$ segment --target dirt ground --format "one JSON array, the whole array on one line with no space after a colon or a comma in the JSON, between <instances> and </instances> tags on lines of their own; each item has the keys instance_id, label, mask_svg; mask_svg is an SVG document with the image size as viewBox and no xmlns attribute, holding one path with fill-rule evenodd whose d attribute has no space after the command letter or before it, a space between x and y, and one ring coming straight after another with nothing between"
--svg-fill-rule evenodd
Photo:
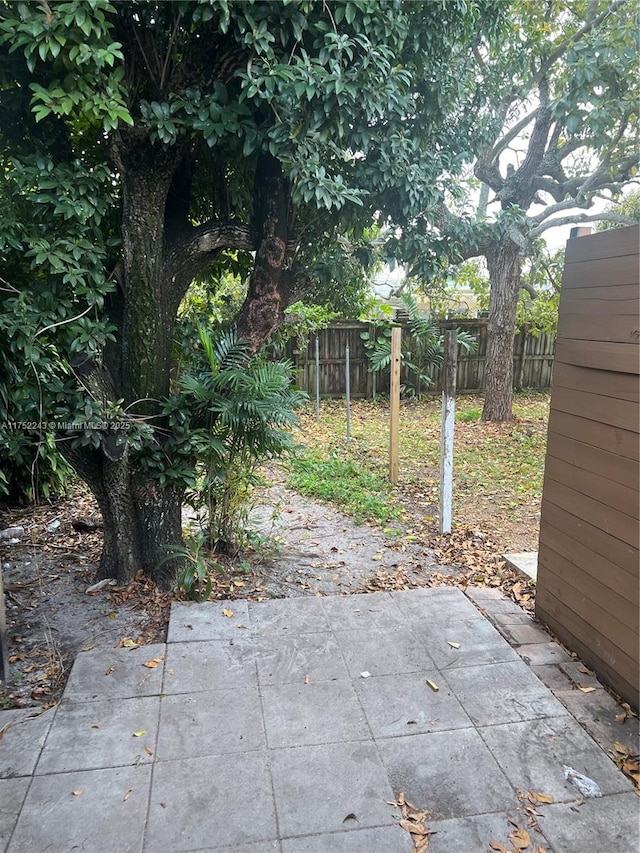
<instances>
[{"instance_id":1,"label":"dirt ground","mask_svg":"<svg viewBox=\"0 0 640 853\"><path fill-rule=\"evenodd\" d=\"M101 545L98 513L92 498L79 487L70 499L37 508L14 508L0 512L0 529L21 525L25 532L18 543L0 540L0 562L3 569L10 668L9 680L0 684L0 709L38 705L47 708L59 699L76 653L98 646L127 646L164 641L171 601L181 595L160 592L142 578L123 588L107 585L92 591ZM212 597L257 599L401 589L440 584L487 584L501 587L527 609L533 607L533 590L518 575L505 569L495 543L482 531L460 529L451 536L434 537L425 532L405 527L403 535L389 534L373 526L358 525L337 510L305 498L286 488L283 475L273 470L271 484L259 490L251 520L261 545L225 562L224 573L216 574Z\"/></svg>"}]
</instances>

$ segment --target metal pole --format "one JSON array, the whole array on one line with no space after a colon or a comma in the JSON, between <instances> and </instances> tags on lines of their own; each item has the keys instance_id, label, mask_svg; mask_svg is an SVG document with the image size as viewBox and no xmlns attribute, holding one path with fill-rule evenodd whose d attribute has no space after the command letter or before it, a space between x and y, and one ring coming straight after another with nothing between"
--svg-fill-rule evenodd
<instances>
[{"instance_id":1,"label":"metal pole","mask_svg":"<svg viewBox=\"0 0 640 853\"><path fill-rule=\"evenodd\" d=\"M400 401L401 357L401 338L402 330L400 326L392 327L391 334L390 405L390 432L389 455L389 481L394 484L397 482L399 474L399 423Z\"/></svg>"},{"instance_id":2,"label":"metal pole","mask_svg":"<svg viewBox=\"0 0 640 853\"><path fill-rule=\"evenodd\" d=\"M316 335L315 342L315 387L316 409L316 421L319 421L320 417L320 382L319 369L320 365L319 348L319 340Z\"/></svg>"},{"instance_id":3,"label":"metal pole","mask_svg":"<svg viewBox=\"0 0 640 853\"><path fill-rule=\"evenodd\" d=\"M346 396L346 441L350 443L351 437L351 422L350 399L350 351L348 343L345 348L345 362Z\"/></svg>"},{"instance_id":4,"label":"metal pole","mask_svg":"<svg viewBox=\"0 0 640 853\"><path fill-rule=\"evenodd\" d=\"M440 533L450 533L452 526L453 453L454 437L457 360L457 334L455 330L446 330L445 335L445 350L444 379L442 397L442 415L440 461L440 510L439 527Z\"/></svg>"}]
</instances>

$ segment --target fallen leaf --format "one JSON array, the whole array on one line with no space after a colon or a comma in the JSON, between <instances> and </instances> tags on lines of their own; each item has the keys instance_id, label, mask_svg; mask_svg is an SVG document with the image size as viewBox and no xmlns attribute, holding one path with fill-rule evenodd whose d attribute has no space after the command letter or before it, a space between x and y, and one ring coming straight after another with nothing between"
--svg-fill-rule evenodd
<instances>
[{"instance_id":1,"label":"fallen leaf","mask_svg":"<svg viewBox=\"0 0 640 853\"><path fill-rule=\"evenodd\" d=\"M132 789L128 789L125 793L123 799L125 802L128 800L132 792Z\"/></svg>"},{"instance_id":2,"label":"fallen leaf","mask_svg":"<svg viewBox=\"0 0 640 853\"><path fill-rule=\"evenodd\" d=\"M615 720L620 723L624 723L627 718L627 716L626 712L621 712L623 713L617 714L615 716Z\"/></svg>"},{"instance_id":3,"label":"fallen leaf","mask_svg":"<svg viewBox=\"0 0 640 853\"><path fill-rule=\"evenodd\" d=\"M75 796L81 796L83 792L83 790L82 789L78 789L71 792Z\"/></svg>"},{"instance_id":4,"label":"fallen leaf","mask_svg":"<svg viewBox=\"0 0 640 853\"><path fill-rule=\"evenodd\" d=\"M508 849L505 845L500 842L492 839L489 843L489 846L491 850L497 851L497 853L509 853Z\"/></svg>"},{"instance_id":5,"label":"fallen leaf","mask_svg":"<svg viewBox=\"0 0 640 853\"><path fill-rule=\"evenodd\" d=\"M121 642L121 646L125 648L131 649L135 649L139 647L140 643L136 641L129 637L125 637Z\"/></svg>"},{"instance_id":6,"label":"fallen leaf","mask_svg":"<svg viewBox=\"0 0 640 853\"><path fill-rule=\"evenodd\" d=\"M115 611L111 611L110 613L109 611L108 617L110 620L114 620L116 619L116 615Z\"/></svg>"},{"instance_id":7,"label":"fallen leaf","mask_svg":"<svg viewBox=\"0 0 640 853\"><path fill-rule=\"evenodd\" d=\"M153 751L149 746L145 746L144 749L145 753L150 756L153 755Z\"/></svg>"},{"instance_id":8,"label":"fallen leaf","mask_svg":"<svg viewBox=\"0 0 640 853\"><path fill-rule=\"evenodd\" d=\"M531 791L533 792L529 792L529 798L533 801L537 803L551 804L554 803L554 799L552 795L544 793L535 792Z\"/></svg>"},{"instance_id":9,"label":"fallen leaf","mask_svg":"<svg viewBox=\"0 0 640 853\"><path fill-rule=\"evenodd\" d=\"M309 684L310 683L310 679L308 675L306 675L304 679L304 683L307 684Z\"/></svg>"},{"instance_id":10,"label":"fallen leaf","mask_svg":"<svg viewBox=\"0 0 640 853\"><path fill-rule=\"evenodd\" d=\"M509 839L516 850L526 850L526 848L530 846L531 841L529 833L523 829L518 829L508 835Z\"/></svg>"},{"instance_id":11,"label":"fallen leaf","mask_svg":"<svg viewBox=\"0 0 640 853\"><path fill-rule=\"evenodd\" d=\"M592 686L585 686L577 685L579 690L584 693L590 693L595 692L596 688Z\"/></svg>"},{"instance_id":12,"label":"fallen leaf","mask_svg":"<svg viewBox=\"0 0 640 853\"><path fill-rule=\"evenodd\" d=\"M140 730L136 732L134 732L132 736L137 738L140 737L144 736L147 732L146 730Z\"/></svg>"},{"instance_id":13,"label":"fallen leaf","mask_svg":"<svg viewBox=\"0 0 640 853\"><path fill-rule=\"evenodd\" d=\"M583 664L579 663L577 666L578 671L579 671L584 674L587 674L594 677L595 673Z\"/></svg>"},{"instance_id":14,"label":"fallen leaf","mask_svg":"<svg viewBox=\"0 0 640 853\"><path fill-rule=\"evenodd\" d=\"M228 618L233 617L234 613L231 609L225 608L222 611L222 615Z\"/></svg>"},{"instance_id":15,"label":"fallen leaf","mask_svg":"<svg viewBox=\"0 0 640 853\"><path fill-rule=\"evenodd\" d=\"M362 678L369 678L371 674L367 671L364 671L360 674Z\"/></svg>"},{"instance_id":16,"label":"fallen leaf","mask_svg":"<svg viewBox=\"0 0 640 853\"><path fill-rule=\"evenodd\" d=\"M451 641L447 641L450 646L455 649L459 649L461 646L462 645L458 642Z\"/></svg>"},{"instance_id":17,"label":"fallen leaf","mask_svg":"<svg viewBox=\"0 0 640 853\"><path fill-rule=\"evenodd\" d=\"M358 821L357 817L355 813L349 813L344 817L342 822L345 823L349 821Z\"/></svg>"},{"instance_id":18,"label":"fallen leaf","mask_svg":"<svg viewBox=\"0 0 640 853\"><path fill-rule=\"evenodd\" d=\"M437 684L433 681L427 678L426 683L434 692L438 692L439 688Z\"/></svg>"},{"instance_id":19,"label":"fallen leaf","mask_svg":"<svg viewBox=\"0 0 640 853\"><path fill-rule=\"evenodd\" d=\"M153 669L157 667L159 663L160 663L164 660L164 656L158 656L152 660L143 663L142 666Z\"/></svg>"},{"instance_id":20,"label":"fallen leaf","mask_svg":"<svg viewBox=\"0 0 640 853\"><path fill-rule=\"evenodd\" d=\"M106 670L105 675L107 676L115 672L115 668L114 667L110 667Z\"/></svg>"},{"instance_id":21,"label":"fallen leaf","mask_svg":"<svg viewBox=\"0 0 640 853\"><path fill-rule=\"evenodd\" d=\"M0 740L2 740L2 739L9 728L11 724L7 723L5 725L0 728Z\"/></svg>"},{"instance_id":22,"label":"fallen leaf","mask_svg":"<svg viewBox=\"0 0 640 853\"><path fill-rule=\"evenodd\" d=\"M247 629L247 626L241 623L240 623L235 626L239 629Z\"/></svg>"}]
</instances>

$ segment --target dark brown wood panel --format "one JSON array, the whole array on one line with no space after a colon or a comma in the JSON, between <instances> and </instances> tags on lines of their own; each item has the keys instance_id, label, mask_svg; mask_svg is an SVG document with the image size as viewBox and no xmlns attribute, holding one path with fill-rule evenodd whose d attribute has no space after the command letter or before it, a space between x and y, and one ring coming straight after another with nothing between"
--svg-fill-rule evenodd
<instances>
[{"instance_id":1,"label":"dark brown wood panel","mask_svg":"<svg viewBox=\"0 0 640 853\"><path fill-rule=\"evenodd\" d=\"M636 434L640 433L640 410L635 403L625 400L617 400L614 406L610 397L562 388L562 392L553 396L551 405L556 409L584 418L618 427Z\"/></svg>"},{"instance_id":2,"label":"dark brown wood panel","mask_svg":"<svg viewBox=\"0 0 640 853\"><path fill-rule=\"evenodd\" d=\"M633 431L625 430L587 418L583 418L569 413L558 411L554 407L555 394L552 398L549 422L549 443L552 439L552 434L558 434L574 438L588 445L600 448L635 461L640 460L640 445L637 434Z\"/></svg>"},{"instance_id":3,"label":"dark brown wood panel","mask_svg":"<svg viewBox=\"0 0 640 853\"><path fill-rule=\"evenodd\" d=\"M539 586L537 594L536 614L548 626L566 646L577 653L584 661L595 669L599 676L636 709L638 708L638 666L635 660L610 644L595 631L590 628L589 619L580 619L573 611L544 588Z\"/></svg>"},{"instance_id":4,"label":"dark brown wood panel","mask_svg":"<svg viewBox=\"0 0 640 853\"><path fill-rule=\"evenodd\" d=\"M589 601L605 612L599 625L594 625L602 634L617 644L632 656L638 644L638 610L637 595L633 601L620 596L618 592L618 572L602 571L602 575L598 577L583 571L582 567L563 557L546 544L538 551L538 571L542 569L550 575L545 575L547 587L556 595L571 605L574 600ZM625 640L618 643L616 636L619 626L625 626ZM561 586L566 583L566 589L563 593Z\"/></svg>"},{"instance_id":5,"label":"dark brown wood panel","mask_svg":"<svg viewBox=\"0 0 640 853\"><path fill-rule=\"evenodd\" d=\"M638 270L637 265L637 256L628 255L617 258L586 260L582 262L570 263L566 264L562 281L562 293L574 288L578 289L604 286L609 282L621 285L637 283Z\"/></svg>"},{"instance_id":6,"label":"dark brown wood panel","mask_svg":"<svg viewBox=\"0 0 640 853\"><path fill-rule=\"evenodd\" d=\"M635 547L638 541L638 521L630 516L622 513L596 500L550 478L545 477L544 488L544 493L549 502L563 508L587 522L630 545Z\"/></svg>"},{"instance_id":7,"label":"dark brown wood panel","mask_svg":"<svg viewBox=\"0 0 640 853\"><path fill-rule=\"evenodd\" d=\"M556 361L608 371L614 371L638 375L640 369L638 361L638 348L637 344L625 343L599 342L568 340L558 340L556 344L555 357Z\"/></svg>"},{"instance_id":8,"label":"dark brown wood panel","mask_svg":"<svg viewBox=\"0 0 640 853\"><path fill-rule=\"evenodd\" d=\"M563 298L563 315L561 320L565 319L566 315L579 315L586 318L590 316L598 318L606 318L614 316L629 316L637 320L640 315L640 298L636 295L639 289L635 288L636 294L635 298L612 300L604 298L590 298L591 289L567 291ZM593 340L605 340L597 334Z\"/></svg>"},{"instance_id":9,"label":"dark brown wood panel","mask_svg":"<svg viewBox=\"0 0 640 853\"><path fill-rule=\"evenodd\" d=\"M541 543L549 534L549 545L571 560L576 553L584 555L583 548L592 554L591 561L599 564L603 557L631 576L633 584L637 589L637 580L639 560L638 543L627 543L566 510L565 508L551 502L545 492L541 510Z\"/></svg>"},{"instance_id":10,"label":"dark brown wood panel","mask_svg":"<svg viewBox=\"0 0 640 853\"><path fill-rule=\"evenodd\" d=\"M554 367L553 380L554 388L565 388L640 403L640 383L637 377L631 374L585 368L557 361Z\"/></svg>"},{"instance_id":11,"label":"dark brown wood panel","mask_svg":"<svg viewBox=\"0 0 640 853\"><path fill-rule=\"evenodd\" d=\"M623 228L612 229L605 232L597 233L584 237L573 238L567 241L565 255L565 264L588 260L593 260L601 258L614 260L620 256L631 255L637 257L639 252L638 226L632 226Z\"/></svg>"},{"instance_id":12,"label":"dark brown wood panel","mask_svg":"<svg viewBox=\"0 0 640 853\"><path fill-rule=\"evenodd\" d=\"M574 468L603 477L626 488L632 496L632 500L636 504L640 483L640 463L632 461L617 454L587 445L570 437L555 434L550 436L548 447L548 453L550 457ZM557 480L557 475L551 474Z\"/></svg>"},{"instance_id":13,"label":"dark brown wood panel","mask_svg":"<svg viewBox=\"0 0 640 853\"><path fill-rule=\"evenodd\" d=\"M610 342L636 344L640 339L640 325L637 312L633 314L601 314L596 316L589 314L571 314L563 311L560 316L558 328L558 335L560 339L578 340L593 342Z\"/></svg>"},{"instance_id":14,"label":"dark brown wood panel","mask_svg":"<svg viewBox=\"0 0 640 853\"><path fill-rule=\"evenodd\" d=\"M598 287L584 288L573 288L564 291L561 297L562 304L577 304L584 300L589 301L595 300L604 301L614 306L618 302L632 301L638 299L639 284L635 281L627 284L604 284Z\"/></svg>"},{"instance_id":15,"label":"dark brown wood panel","mask_svg":"<svg viewBox=\"0 0 640 853\"><path fill-rule=\"evenodd\" d=\"M545 479L549 478L574 490L590 497L621 513L640 520L640 507L638 501L638 490L613 481L609 478L578 467L548 453L545 468Z\"/></svg>"}]
</instances>

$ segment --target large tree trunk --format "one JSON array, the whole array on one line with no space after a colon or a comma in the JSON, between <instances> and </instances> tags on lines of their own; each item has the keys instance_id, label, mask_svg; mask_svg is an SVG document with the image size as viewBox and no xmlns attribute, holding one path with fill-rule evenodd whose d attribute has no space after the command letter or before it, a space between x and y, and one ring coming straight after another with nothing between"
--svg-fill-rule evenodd
<instances>
[{"instance_id":1,"label":"large tree trunk","mask_svg":"<svg viewBox=\"0 0 640 853\"><path fill-rule=\"evenodd\" d=\"M482 419L486 421L502 422L512 420L513 366L513 352L516 324L517 303L520 284L520 248L506 236L489 248L485 253L490 279L490 296L488 334L485 374L485 395Z\"/></svg>"},{"instance_id":2,"label":"large tree trunk","mask_svg":"<svg viewBox=\"0 0 640 853\"><path fill-rule=\"evenodd\" d=\"M177 308L193 277L209 262L222 244L246 248L247 229L191 227L184 198L188 193L188 174L180 148L166 149L151 144L145 132L124 130L115 147L115 159L122 177L123 199L122 229L123 255L118 294L112 300L112 316L118 323L117 341L106 353L106 368L88 359L71 365L93 398L113 404L122 399L126 420L143 419L155 428L155 450L162 452L170 428L160 409L170 390L172 338ZM100 506L104 523L104 545L99 572L100 577L116 577L121 584L130 581L140 569L165 588L173 584L184 561L180 558L166 559L168 552L182 545L181 514L184 485L160 485L160 481L134 459L124 430L119 445L108 430L100 434L101 447L67 449L64 455L91 489ZM284 268L290 219L289 186L276 159L262 154L257 168L254 231L258 238L256 258L248 296L238 319L238 330L254 353L281 319L287 274Z\"/></svg>"}]
</instances>

